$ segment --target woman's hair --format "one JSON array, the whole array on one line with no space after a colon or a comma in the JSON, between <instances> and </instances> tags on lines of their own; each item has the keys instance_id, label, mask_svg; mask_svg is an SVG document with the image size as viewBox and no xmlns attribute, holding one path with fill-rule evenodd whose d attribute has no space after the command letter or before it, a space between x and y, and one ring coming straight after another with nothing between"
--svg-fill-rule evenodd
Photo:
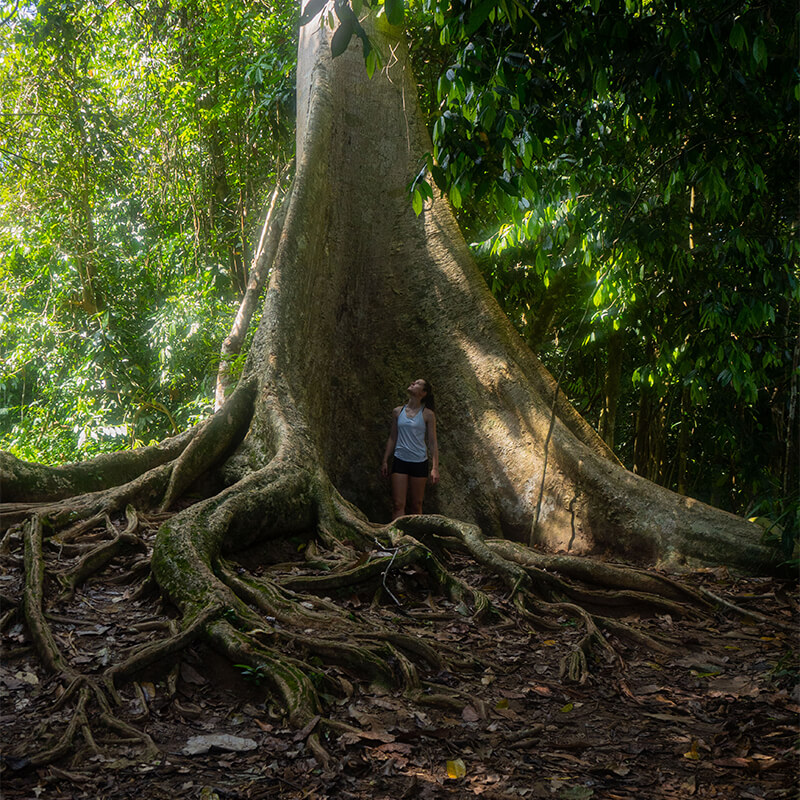
<instances>
[{"instance_id":1,"label":"woman's hair","mask_svg":"<svg viewBox=\"0 0 800 800\"><path fill-rule=\"evenodd\" d=\"M422 401L429 410L435 411L435 403L433 391L431 386L428 381L423 379L426 395L422 400Z\"/></svg>"}]
</instances>

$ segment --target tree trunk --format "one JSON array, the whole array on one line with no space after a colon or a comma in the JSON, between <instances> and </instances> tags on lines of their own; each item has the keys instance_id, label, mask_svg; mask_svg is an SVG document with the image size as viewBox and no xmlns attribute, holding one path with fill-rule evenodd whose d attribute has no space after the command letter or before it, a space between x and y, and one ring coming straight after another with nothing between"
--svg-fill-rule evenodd
<instances>
[{"instance_id":1,"label":"tree trunk","mask_svg":"<svg viewBox=\"0 0 800 800\"><path fill-rule=\"evenodd\" d=\"M545 501L539 523L540 545L583 553L610 551L641 563L728 562L744 566L763 559L756 526L653 485L625 471L602 440L562 397L558 401L546 475L542 475L543 451L555 381L520 340L478 273L446 201L439 197L415 217L405 188L430 146L398 31L384 31L378 45L395 56L390 70L367 80L358 46L331 62L327 40L313 23L302 29L298 73L298 143L296 187L288 208L262 323L245 372L260 384L254 424L233 463L243 465L264 452L261 432L278 384L288 393L276 402L291 405L307 427L315 459L341 493L375 521L388 518L388 492L378 476L379 456L389 428L389 413L410 378L423 375L435 387L441 452L441 484L426 503L431 511L475 522L491 533L526 540L541 480L545 481Z\"/></svg>"},{"instance_id":2,"label":"tree trunk","mask_svg":"<svg viewBox=\"0 0 800 800\"><path fill-rule=\"evenodd\" d=\"M601 438L605 441L609 448L613 449L615 440L616 419L621 387L623 344L621 331L612 331L609 335L607 350L607 364L602 408L599 423L599 431Z\"/></svg>"}]
</instances>

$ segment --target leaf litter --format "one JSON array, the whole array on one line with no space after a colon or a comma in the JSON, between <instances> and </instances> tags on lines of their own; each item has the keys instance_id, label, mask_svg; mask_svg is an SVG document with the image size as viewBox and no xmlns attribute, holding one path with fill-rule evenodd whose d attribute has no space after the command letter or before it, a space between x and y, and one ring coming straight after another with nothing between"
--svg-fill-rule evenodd
<instances>
[{"instance_id":1,"label":"leaf litter","mask_svg":"<svg viewBox=\"0 0 800 800\"><path fill-rule=\"evenodd\" d=\"M38 769L24 769L25 756L46 744L67 721L56 705L61 691L38 664L22 624L7 625L3 633L4 658L0 668L0 730L5 747L2 774L3 799L80 798L126 800L136 798L340 798L344 800L481 797L490 800L541 798L629 800L636 798L733 798L776 800L795 796L799 729L798 640L784 633L720 616L704 620L673 620L669 615L627 619L645 632L682 632L686 649L670 658L619 643L626 660L624 675L598 660L589 683L578 686L559 681L559 661L575 641L576 632L566 619L561 630L542 633L520 624L480 624L445 601L409 592L402 597L404 615L394 605L370 606L369 598L355 596L333 601L374 616L385 628L431 634L474 667L424 676L430 687L447 687L461 700L461 708L420 705L401 694L365 685L344 670L330 669L344 695L330 698L324 716L348 726L347 732L322 738L331 758L327 766L319 763L306 742L318 719L301 731L290 729L264 688L199 643L171 663L155 665L119 691L125 718L144 727L163 753L156 761L143 762L135 743L120 739L103 742L105 755L74 754L62 762ZM121 559L66 600L55 598L48 607L55 636L66 655L98 674L110 660L170 629L174 612L152 595L120 603L123 591L112 579L130 566ZM736 579L704 569L682 579L736 600L774 618L798 621L798 587L772 579ZM15 596L14 572L2 562L3 596ZM465 576L477 584L481 578L465 563ZM491 599L502 605L501 589Z\"/></svg>"}]
</instances>

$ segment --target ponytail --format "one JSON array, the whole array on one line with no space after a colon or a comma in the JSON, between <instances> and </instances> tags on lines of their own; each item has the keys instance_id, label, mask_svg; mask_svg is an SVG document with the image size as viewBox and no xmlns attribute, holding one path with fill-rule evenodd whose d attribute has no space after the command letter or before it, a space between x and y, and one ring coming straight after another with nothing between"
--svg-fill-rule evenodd
<instances>
[{"instance_id":1,"label":"ponytail","mask_svg":"<svg viewBox=\"0 0 800 800\"><path fill-rule=\"evenodd\" d=\"M422 401L425 405L430 411L435 411L435 403L434 394L431 386L429 382L426 380L424 381L426 394Z\"/></svg>"}]
</instances>

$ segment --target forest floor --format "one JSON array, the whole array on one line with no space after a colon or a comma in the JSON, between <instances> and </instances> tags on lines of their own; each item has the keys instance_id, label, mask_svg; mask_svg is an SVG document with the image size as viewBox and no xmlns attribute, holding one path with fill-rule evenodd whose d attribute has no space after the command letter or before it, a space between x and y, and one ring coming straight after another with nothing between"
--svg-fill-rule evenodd
<instances>
[{"instance_id":1,"label":"forest floor","mask_svg":"<svg viewBox=\"0 0 800 800\"><path fill-rule=\"evenodd\" d=\"M325 714L358 730L322 740L331 757L328 767L318 763L305 743L313 724L302 731L289 729L261 687L198 642L172 662L121 687L122 718L148 732L163 753L158 759L144 763L138 744L106 738L102 726L92 727L99 752L77 750L64 760L36 769L26 765L26 757L54 743L69 721L69 708L54 708L63 683L45 673L31 650L25 626L15 619L3 631L4 656L0 671L0 734L6 750L0 776L3 800L46 798L210 800L273 798L332 798L344 800L436 798L607 800L710 798L773 800L797 797L800 698L798 638L783 630L719 615L678 620L666 615L623 618L647 633L665 633L683 641L680 651L667 656L615 642L625 659L625 668L594 662L592 679L580 687L559 681L559 662L582 635L574 620L564 616L560 630L539 633L520 620L480 624L461 609L428 592L414 569L394 576L393 591L399 603L374 604L364 596L331 598L352 613L392 629L435 639L451 652L474 660L472 669L423 675L426 680L457 692L461 706L443 709L411 703L402 693L370 688L337 668L344 695L329 699ZM112 582L131 562L120 558L67 600L57 600L54 581L48 581L48 612L56 640L74 667L97 674L127 648L162 634L173 612L154 595L132 600L132 587ZM798 585L773 579L736 579L723 569L696 571L681 578L798 629ZM450 566L463 578L484 589L501 609L506 602L502 585L489 580L471 562L456 556ZM5 598L21 596L20 555L0 558L0 592Z\"/></svg>"}]
</instances>

